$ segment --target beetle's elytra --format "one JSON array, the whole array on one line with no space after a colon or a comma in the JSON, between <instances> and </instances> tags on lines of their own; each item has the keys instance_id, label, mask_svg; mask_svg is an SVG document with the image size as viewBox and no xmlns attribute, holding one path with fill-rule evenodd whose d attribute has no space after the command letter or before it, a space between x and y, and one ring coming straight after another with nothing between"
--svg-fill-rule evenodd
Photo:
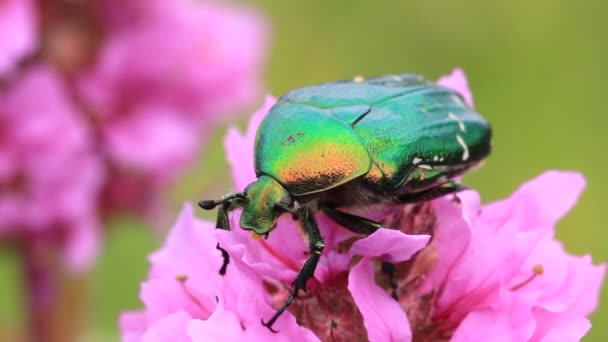
<instances>
[{"instance_id":1,"label":"beetle's elytra","mask_svg":"<svg viewBox=\"0 0 608 342\"><path fill-rule=\"evenodd\" d=\"M291 213L300 221L310 244L310 255L294 281L294 293L265 325L272 330L273 323L306 286L306 282L313 274L323 249L323 241L314 218L315 210L322 210L332 219L347 229L364 234L370 234L380 227L380 223L339 211L337 207L351 207L387 203L411 203L429 200L464 189L452 179L460 175L486 157L490 151L491 130L487 121L464 102L463 98L453 90L439 86L417 75L404 74L365 79L359 77L352 80L320 84L293 90L279 99L262 122L257 133L255 145L255 168L257 179L242 192L227 195L217 201L202 201L198 204L205 209L211 209L219 205L217 228L229 229L228 211L238 208L243 208L239 226L265 236L276 226L277 218L284 213ZM229 256L222 250L225 259L221 272L225 272Z\"/></svg>"}]
</instances>

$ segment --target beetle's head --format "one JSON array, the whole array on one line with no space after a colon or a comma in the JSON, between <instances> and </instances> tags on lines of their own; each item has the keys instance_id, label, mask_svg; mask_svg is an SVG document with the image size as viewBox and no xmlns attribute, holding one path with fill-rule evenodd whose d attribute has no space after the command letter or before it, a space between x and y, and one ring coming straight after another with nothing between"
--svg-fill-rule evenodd
<instances>
[{"instance_id":1,"label":"beetle's head","mask_svg":"<svg viewBox=\"0 0 608 342\"><path fill-rule=\"evenodd\" d=\"M276 227L278 217L285 212L287 208L291 206L293 202L291 195L282 185L272 178L268 176L262 175L254 182L247 187L244 192L246 199L243 205L243 210L240 221L240 225L243 229L250 230L259 235L265 235Z\"/></svg>"}]
</instances>

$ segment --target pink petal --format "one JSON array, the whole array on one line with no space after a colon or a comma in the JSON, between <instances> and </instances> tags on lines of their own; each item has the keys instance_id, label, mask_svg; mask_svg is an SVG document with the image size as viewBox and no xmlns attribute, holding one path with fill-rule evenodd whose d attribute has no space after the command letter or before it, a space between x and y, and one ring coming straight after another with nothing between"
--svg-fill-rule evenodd
<instances>
[{"instance_id":1,"label":"pink petal","mask_svg":"<svg viewBox=\"0 0 608 342\"><path fill-rule=\"evenodd\" d=\"M580 173L561 171L548 171L525 183L508 199L492 203L484 206L480 219L487 225L494 226L500 226L507 220L519 220L526 225L521 229L534 229L540 226L551 227L560 219L574 206L585 186L585 180Z\"/></svg>"},{"instance_id":2,"label":"pink petal","mask_svg":"<svg viewBox=\"0 0 608 342\"><path fill-rule=\"evenodd\" d=\"M119 319L119 323L121 334L121 341L126 342L139 342L147 329L148 323L147 317L145 312L141 311L125 312L120 315Z\"/></svg>"},{"instance_id":3,"label":"pink petal","mask_svg":"<svg viewBox=\"0 0 608 342\"><path fill-rule=\"evenodd\" d=\"M217 242L215 238L215 224L195 218L193 204L185 203L162 249L152 254L150 258L152 265L152 275L174 277L178 275L187 275L190 281L194 281L201 285L210 283L210 278L204 274L215 274L222 264L221 254L215 247Z\"/></svg>"},{"instance_id":4,"label":"pink petal","mask_svg":"<svg viewBox=\"0 0 608 342\"><path fill-rule=\"evenodd\" d=\"M534 317L538 325L534 337L530 340L535 341L541 341L552 342L557 341L572 342L579 341L584 337L591 327L591 324L588 319L577 314L570 315L568 314L556 314L540 309L536 309L534 312Z\"/></svg>"},{"instance_id":5,"label":"pink petal","mask_svg":"<svg viewBox=\"0 0 608 342\"><path fill-rule=\"evenodd\" d=\"M191 342L192 340L186 333L186 328L192 318L188 314L183 311L179 311L169 315L152 325L143 336L142 342Z\"/></svg>"},{"instance_id":6,"label":"pink petal","mask_svg":"<svg viewBox=\"0 0 608 342\"><path fill-rule=\"evenodd\" d=\"M594 312L599 304L599 296L601 292L605 277L606 269L606 262L599 265L591 265L591 257L587 255L579 258L573 263L573 267L579 270L584 275L580 276L585 279L583 287L579 293L573 305L570 309L574 312L587 316Z\"/></svg>"},{"instance_id":7,"label":"pink petal","mask_svg":"<svg viewBox=\"0 0 608 342\"><path fill-rule=\"evenodd\" d=\"M511 328L508 316L502 314L491 309L484 309L475 311L468 315L465 320L461 322L454 334L450 340L452 342L480 342L484 341L501 342L526 341L521 336L517 336L516 332Z\"/></svg>"},{"instance_id":8,"label":"pink petal","mask_svg":"<svg viewBox=\"0 0 608 342\"><path fill-rule=\"evenodd\" d=\"M227 311L220 305L212 315L206 320L192 320L188 325L187 330L187 334L191 337L193 342L222 341L230 342L231 341L237 342L244 341L244 333L237 315L233 312Z\"/></svg>"},{"instance_id":9,"label":"pink petal","mask_svg":"<svg viewBox=\"0 0 608 342\"><path fill-rule=\"evenodd\" d=\"M452 341L484 341L497 339L501 341L529 341L533 334L536 327L533 317L532 310L539 293L530 293L522 294L504 290L499 293L499 305L490 305L471 311L458 326L454 334Z\"/></svg>"},{"instance_id":10,"label":"pink petal","mask_svg":"<svg viewBox=\"0 0 608 342\"><path fill-rule=\"evenodd\" d=\"M423 292L428 292L444 283L449 283L448 278L454 267L458 267L460 258L466 253L473 240L473 234L471 226L465 219L463 205L459 206L446 199L440 199L433 202L437 215L438 220L437 225L437 230L432 243L432 248L437 251L439 257L439 261L427 278L427 280L423 286ZM466 209L467 202L463 202Z\"/></svg>"},{"instance_id":11,"label":"pink petal","mask_svg":"<svg viewBox=\"0 0 608 342\"><path fill-rule=\"evenodd\" d=\"M216 306L215 297L215 293L210 293L204 288L199 288L186 281L184 287L176 278L169 278L162 279L150 279L140 285L140 297L146 308L146 316L150 322L154 322L173 313L181 310L187 312L194 317L203 318L209 317L213 312Z\"/></svg>"},{"instance_id":12,"label":"pink petal","mask_svg":"<svg viewBox=\"0 0 608 342\"><path fill-rule=\"evenodd\" d=\"M280 327L278 335L270 331L265 327L260 324L250 324L245 332L243 341L263 341L292 342L296 341L309 342L320 342L319 338L310 330L296 324L294 318L294 322L295 323Z\"/></svg>"},{"instance_id":13,"label":"pink petal","mask_svg":"<svg viewBox=\"0 0 608 342\"><path fill-rule=\"evenodd\" d=\"M250 183L256 179L254 168L254 146L257 130L260 124L272 106L276 103L276 99L268 94L262 107L254 113L249 122L248 127L244 135L235 127L230 128L225 138L224 143L227 158L231 168L236 191L241 191Z\"/></svg>"},{"instance_id":14,"label":"pink petal","mask_svg":"<svg viewBox=\"0 0 608 342\"><path fill-rule=\"evenodd\" d=\"M350 257L357 255L368 257L380 257L384 260L390 262L398 262L408 260L417 252L426 246L430 238L428 235L408 235L396 230L382 228L367 237L354 242L349 252Z\"/></svg>"},{"instance_id":15,"label":"pink petal","mask_svg":"<svg viewBox=\"0 0 608 342\"><path fill-rule=\"evenodd\" d=\"M349 275L348 287L364 318L364 324L368 333L368 340L381 342L390 341L411 341L412 334L407 316L398 303L393 299L381 288L377 286L374 280L373 264L369 258L363 258L351 271Z\"/></svg>"},{"instance_id":16,"label":"pink petal","mask_svg":"<svg viewBox=\"0 0 608 342\"><path fill-rule=\"evenodd\" d=\"M437 84L444 87L452 89L458 92L464 99L466 104L472 107L474 106L473 102L472 93L469 88L467 79L462 69L458 68L454 68L451 74L442 77L438 79Z\"/></svg>"}]
</instances>

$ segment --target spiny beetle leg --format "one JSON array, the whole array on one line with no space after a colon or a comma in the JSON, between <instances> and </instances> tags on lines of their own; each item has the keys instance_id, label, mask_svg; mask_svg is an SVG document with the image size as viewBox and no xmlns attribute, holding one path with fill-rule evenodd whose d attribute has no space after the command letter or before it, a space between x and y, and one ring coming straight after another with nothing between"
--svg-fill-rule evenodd
<instances>
[{"instance_id":1,"label":"spiny beetle leg","mask_svg":"<svg viewBox=\"0 0 608 342\"><path fill-rule=\"evenodd\" d=\"M216 229L230 230L230 224L229 220L228 213L230 207L230 203L226 201L226 202L222 203L220 209L219 207L218 214L216 224ZM227 268L230 261L230 257L228 253L225 249L221 247L219 243L217 243L216 248L221 252L223 260L222 265L219 270L219 274L223 276L226 274Z\"/></svg>"},{"instance_id":2,"label":"spiny beetle leg","mask_svg":"<svg viewBox=\"0 0 608 342\"><path fill-rule=\"evenodd\" d=\"M453 181L448 181L442 185L422 191L403 195L398 198L397 202L402 203L416 203L420 202L429 201L443 196L461 191L468 189L468 188L464 186Z\"/></svg>"},{"instance_id":3,"label":"spiny beetle leg","mask_svg":"<svg viewBox=\"0 0 608 342\"><path fill-rule=\"evenodd\" d=\"M306 285L308 280L313 276L319 260L324 248L323 240L314 217L314 215L310 209L304 209L302 213L298 215L308 241L309 241L310 256L309 256L296 277L293 283L293 292L287 300L267 322L261 321L263 325L273 332L278 332L272 329L272 326L280 316L291 304L298 296L301 290L306 292Z\"/></svg>"},{"instance_id":4,"label":"spiny beetle leg","mask_svg":"<svg viewBox=\"0 0 608 342\"><path fill-rule=\"evenodd\" d=\"M381 224L363 217L358 216L342 212L334 208L326 207L321 208L327 216L335 222L348 230L358 234L370 235L381 227Z\"/></svg>"},{"instance_id":5,"label":"spiny beetle leg","mask_svg":"<svg viewBox=\"0 0 608 342\"><path fill-rule=\"evenodd\" d=\"M395 276L395 264L390 262L382 261L381 268L382 272L386 274L388 276L391 288L391 295L393 299L398 300L398 285Z\"/></svg>"},{"instance_id":6,"label":"spiny beetle leg","mask_svg":"<svg viewBox=\"0 0 608 342\"><path fill-rule=\"evenodd\" d=\"M230 230L230 225L228 213L230 207L230 203L226 202L221 205L221 206L218 211L218 213L216 223L216 227L217 229Z\"/></svg>"}]
</instances>

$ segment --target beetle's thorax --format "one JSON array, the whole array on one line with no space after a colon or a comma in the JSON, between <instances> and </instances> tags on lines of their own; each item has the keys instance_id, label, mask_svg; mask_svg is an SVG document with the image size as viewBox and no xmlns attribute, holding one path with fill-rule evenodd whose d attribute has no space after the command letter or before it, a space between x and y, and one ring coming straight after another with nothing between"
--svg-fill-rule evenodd
<instances>
[{"instance_id":1,"label":"beetle's thorax","mask_svg":"<svg viewBox=\"0 0 608 342\"><path fill-rule=\"evenodd\" d=\"M256 234L263 235L271 231L276 225L278 217L284 212L281 208L291 207L293 201L289 193L283 186L270 176L265 175L261 175L257 180L247 186L245 190L245 201L240 221L241 228L248 230L253 230Z\"/></svg>"}]
</instances>

